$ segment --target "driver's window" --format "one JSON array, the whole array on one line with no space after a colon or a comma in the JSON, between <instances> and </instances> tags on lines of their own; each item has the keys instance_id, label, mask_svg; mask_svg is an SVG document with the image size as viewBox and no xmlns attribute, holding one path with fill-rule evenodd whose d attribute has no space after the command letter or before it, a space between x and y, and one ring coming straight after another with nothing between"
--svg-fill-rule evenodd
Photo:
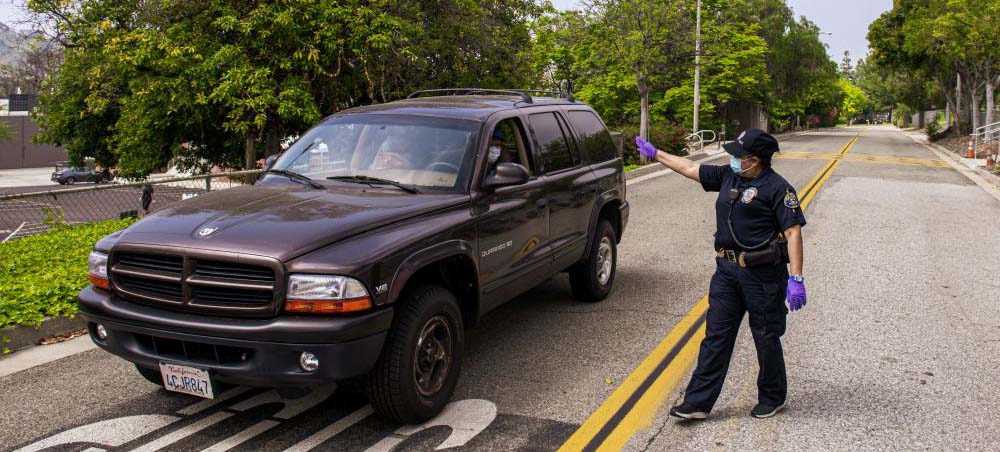
<instances>
[{"instance_id":1,"label":"driver's window","mask_svg":"<svg viewBox=\"0 0 1000 452\"><path fill-rule=\"evenodd\" d=\"M520 164L528 169L529 174L533 174L531 161L528 157L525 136L520 123L515 117L503 120L496 125L490 136L487 158L489 159L489 168L493 168L498 163L504 163L508 162Z\"/></svg>"}]
</instances>

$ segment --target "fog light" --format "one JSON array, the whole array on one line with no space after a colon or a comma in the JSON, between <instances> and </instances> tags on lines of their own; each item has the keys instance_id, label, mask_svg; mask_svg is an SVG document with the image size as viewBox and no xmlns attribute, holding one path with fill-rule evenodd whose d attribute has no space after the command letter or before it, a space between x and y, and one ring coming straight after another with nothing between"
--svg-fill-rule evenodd
<instances>
[{"instance_id":1,"label":"fog light","mask_svg":"<svg viewBox=\"0 0 1000 452\"><path fill-rule=\"evenodd\" d=\"M314 354L307 352L303 352L300 357L300 366L304 371L309 372L315 371L319 366L319 360Z\"/></svg>"},{"instance_id":2,"label":"fog light","mask_svg":"<svg viewBox=\"0 0 1000 452\"><path fill-rule=\"evenodd\" d=\"M108 333L105 327L101 324L97 324L95 330L97 338L102 341L106 340L108 336Z\"/></svg>"}]
</instances>

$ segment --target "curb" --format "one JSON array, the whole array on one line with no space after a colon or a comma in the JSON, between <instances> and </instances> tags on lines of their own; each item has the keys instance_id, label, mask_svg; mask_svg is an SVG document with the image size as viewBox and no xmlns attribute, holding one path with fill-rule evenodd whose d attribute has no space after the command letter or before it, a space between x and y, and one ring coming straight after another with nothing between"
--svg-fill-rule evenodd
<instances>
[{"instance_id":1,"label":"curb","mask_svg":"<svg viewBox=\"0 0 1000 452\"><path fill-rule=\"evenodd\" d=\"M39 326L16 326L0 329L0 335L6 336L10 341L1 344L12 352L31 347L36 345L38 339L82 329L86 327L86 322L81 315L73 317L49 317L44 319Z\"/></svg>"}]
</instances>

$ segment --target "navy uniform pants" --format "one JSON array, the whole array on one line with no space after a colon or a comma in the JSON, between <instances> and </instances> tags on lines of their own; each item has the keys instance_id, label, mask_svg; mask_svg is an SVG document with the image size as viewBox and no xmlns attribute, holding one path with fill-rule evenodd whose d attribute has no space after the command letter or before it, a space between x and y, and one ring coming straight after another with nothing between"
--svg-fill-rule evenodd
<instances>
[{"instance_id":1,"label":"navy uniform pants","mask_svg":"<svg viewBox=\"0 0 1000 452\"><path fill-rule=\"evenodd\" d=\"M696 368L685 393L685 402L705 411L711 411L721 391L729 366L740 326L745 312L749 312L749 324L756 347L759 369L757 382L759 403L776 406L785 402L787 390L786 372L780 338L785 332L787 309L785 305L788 274L785 265L742 268L737 264L724 259L717 259L717 269L711 280L705 337L701 345Z\"/></svg>"}]
</instances>

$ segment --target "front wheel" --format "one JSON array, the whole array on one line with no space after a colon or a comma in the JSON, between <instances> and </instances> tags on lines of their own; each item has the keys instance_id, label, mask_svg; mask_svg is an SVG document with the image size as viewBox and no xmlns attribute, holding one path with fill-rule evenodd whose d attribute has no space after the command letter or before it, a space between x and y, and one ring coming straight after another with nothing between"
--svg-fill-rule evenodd
<instances>
[{"instance_id":1,"label":"front wheel","mask_svg":"<svg viewBox=\"0 0 1000 452\"><path fill-rule=\"evenodd\" d=\"M613 285L616 271L617 243L615 231L609 222L605 219L600 219L593 237L588 259L572 268L569 273L571 288L575 297L581 301L594 302L605 300Z\"/></svg>"},{"instance_id":2,"label":"front wheel","mask_svg":"<svg viewBox=\"0 0 1000 452\"><path fill-rule=\"evenodd\" d=\"M401 303L388 335L381 355L369 375L368 388L370 402L375 411L386 420L399 423L421 423L439 413L449 401L457 383L460 369L464 339L462 320L457 301L449 291L438 286L428 285L414 290Z\"/></svg>"},{"instance_id":3,"label":"front wheel","mask_svg":"<svg viewBox=\"0 0 1000 452\"><path fill-rule=\"evenodd\" d=\"M74 179L76 178L70 177L66 179L66 184L71 185L75 184L76 180Z\"/></svg>"}]
</instances>

